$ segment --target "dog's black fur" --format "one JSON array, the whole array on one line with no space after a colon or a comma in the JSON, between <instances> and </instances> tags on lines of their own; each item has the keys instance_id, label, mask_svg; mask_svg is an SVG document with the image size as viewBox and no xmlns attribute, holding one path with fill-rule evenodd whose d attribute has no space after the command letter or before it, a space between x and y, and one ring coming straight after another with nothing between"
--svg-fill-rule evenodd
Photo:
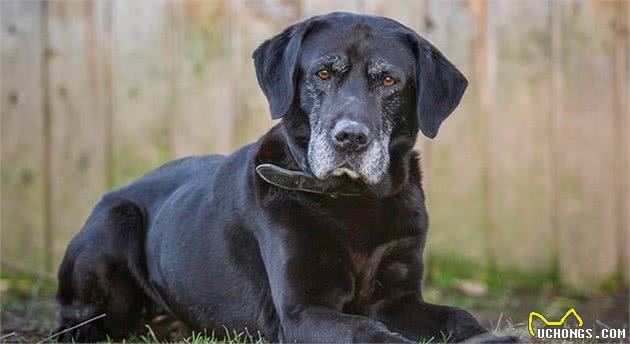
<instances>
[{"instance_id":1,"label":"dog's black fur","mask_svg":"<svg viewBox=\"0 0 630 344\"><path fill-rule=\"evenodd\" d=\"M118 340L140 330L152 311L159 308L194 329L223 333L224 328L257 332L270 341L296 342L403 342L433 337L460 341L486 332L469 313L457 308L424 303L420 287L423 273L422 255L427 231L427 219L417 155L412 151L419 130L434 138L442 121L455 109L466 87L466 79L441 53L411 30L390 19L343 13L335 13L302 21L262 44L254 53L258 80L269 102L272 116L283 120L260 139L228 156L214 155L181 159L168 163L132 183L103 196L79 234L72 240L59 270L60 331L105 312L106 316L59 336L63 341L94 341L107 336ZM387 160L366 160L365 173L357 176L332 175L322 167L312 172L333 190L345 183L355 183L363 187L362 197L338 197L283 189L264 182L255 172L255 166L268 162L290 170L301 170L293 155L300 154L313 166L324 160L359 172L359 152L309 151L314 124L326 134L321 142L341 119L350 119L368 128L372 140L379 140L377 133L386 133L380 139L387 143ZM396 84L383 86L384 75L394 77ZM324 81L317 75L324 68L331 76ZM292 155L288 148L290 142L298 148Z\"/></svg>"}]
</instances>

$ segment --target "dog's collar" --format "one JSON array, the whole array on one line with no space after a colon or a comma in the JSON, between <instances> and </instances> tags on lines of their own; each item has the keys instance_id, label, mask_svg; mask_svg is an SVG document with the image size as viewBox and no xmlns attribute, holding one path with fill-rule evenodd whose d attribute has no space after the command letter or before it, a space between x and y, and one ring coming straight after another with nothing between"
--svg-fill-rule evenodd
<instances>
[{"instance_id":1,"label":"dog's collar","mask_svg":"<svg viewBox=\"0 0 630 344\"><path fill-rule=\"evenodd\" d=\"M320 194L325 194L335 198L339 196L348 196L352 197L361 196L362 194L359 186L354 184L345 184L339 187L331 188L330 184L316 178L311 171L305 156L301 154L290 138L286 136L286 140L289 152L301 170L297 171L289 170L273 164L265 163L256 166L256 171L259 176L269 184L288 190L299 191Z\"/></svg>"},{"instance_id":2,"label":"dog's collar","mask_svg":"<svg viewBox=\"0 0 630 344\"><path fill-rule=\"evenodd\" d=\"M270 184L287 190L300 191L318 194L324 194L334 198L341 196L346 197L352 197L363 196L359 186L351 184L345 184L340 187L332 189L321 180L301 171L296 171L288 170L273 164L267 163L256 165L256 172L263 180Z\"/></svg>"},{"instance_id":3,"label":"dog's collar","mask_svg":"<svg viewBox=\"0 0 630 344\"><path fill-rule=\"evenodd\" d=\"M305 155L300 152L295 145L290 137L286 136L286 142L290 153L293 158L301 170L306 174L312 177L313 175Z\"/></svg>"}]
</instances>

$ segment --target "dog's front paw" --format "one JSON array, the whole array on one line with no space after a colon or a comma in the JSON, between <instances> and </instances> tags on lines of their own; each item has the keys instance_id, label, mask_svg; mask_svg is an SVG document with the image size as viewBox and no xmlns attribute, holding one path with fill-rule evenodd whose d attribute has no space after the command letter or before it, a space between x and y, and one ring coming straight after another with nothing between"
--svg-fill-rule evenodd
<instances>
[{"instance_id":1,"label":"dog's front paw","mask_svg":"<svg viewBox=\"0 0 630 344\"><path fill-rule=\"evenodd\" d=\"M386 327L381 324L369 324L369 326L364 326L364 328L359 328L351 342L360 343L398 343L415 344L415 342L408 339L404 337L400 334L395 332L389 331Z\"/></svg>"}]
</instances>

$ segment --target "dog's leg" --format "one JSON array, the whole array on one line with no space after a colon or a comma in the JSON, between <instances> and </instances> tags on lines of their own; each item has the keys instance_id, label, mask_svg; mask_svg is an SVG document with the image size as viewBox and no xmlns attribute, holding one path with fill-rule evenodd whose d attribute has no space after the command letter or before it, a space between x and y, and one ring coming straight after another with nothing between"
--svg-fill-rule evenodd
<instances>
[{"instance_id":1,"label":"dog's leg","mask_svg":"<svg viewBox=\"0 0 630 344\"><path fill-rule=\"evenodd\" d=\"M71 242L59 270L59 288L57 294L57 299L60 306L60 326L54 333L64 332L57 337L62 342L93 342L105 339L108 335L112 339L124 338L135 330L140 328L143 322L142 309L147 299L129 270L130 246L138 245L138 235L143 229L142 212L129 201L118 201L112 202L102 201L93 213L83 229ZM69 331L67 330L83 322L87 323Z\"/></svg>"},{"instance_id":2,"label":"dog's leg","mask_svg":"<svg viewBox=\"0 0 630 344\"><path fill-rule=\"evenodd\" d=\"M294 229L277 228L267 232L260 246L271 289L274 306L280 322L278 340L282 342L313 343L317 342L332 343L413 343L402 336L389 330L380 322L362 316L343 313L344 307L354 296L356 285L353 269L346 250L336 245L334 240L322 234L321 230L300 225L286 226Z\"/></svg>"},{"instance_id":3,"label":"dog's leg","mask_svg":"<svg viewBox=\"0 0 630 344\"><path fill-rule=\"evenodd\" d=\"M401 299L389 304L374 312L374 318L382 322L393 331L399 332L406 337L418 341L432 339L436 341L461 342L472 338L474 342L489 343L508 343L515 342L515 337L498 337L490 335L470 313L460 308L426 303L416 296Z\"/></svg>"}]
</instances>

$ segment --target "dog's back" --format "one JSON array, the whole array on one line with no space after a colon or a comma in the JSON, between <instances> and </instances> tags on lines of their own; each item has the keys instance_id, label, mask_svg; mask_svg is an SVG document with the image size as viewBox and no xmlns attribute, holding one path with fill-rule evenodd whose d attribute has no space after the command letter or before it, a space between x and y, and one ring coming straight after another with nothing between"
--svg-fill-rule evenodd
<instances>
[{"instance_id":1,"label":"dog's back","mask_svg":"<svg viewBox=\"0 0 630 344\"><path fill-rule=\"evenodd\" d=\"M174 192L179 188L184 187L188 184L210 185L218 166L221 162L225 160L225 156L221 155L206 155L204 156L194 156L178 159L167 163L145 174L145 175L131 183L114 190L104 195L102 199L113 198L123 198L131 201L146 208L150 213L159 208L164 201Z\"/></svg>"}]
</instances>

